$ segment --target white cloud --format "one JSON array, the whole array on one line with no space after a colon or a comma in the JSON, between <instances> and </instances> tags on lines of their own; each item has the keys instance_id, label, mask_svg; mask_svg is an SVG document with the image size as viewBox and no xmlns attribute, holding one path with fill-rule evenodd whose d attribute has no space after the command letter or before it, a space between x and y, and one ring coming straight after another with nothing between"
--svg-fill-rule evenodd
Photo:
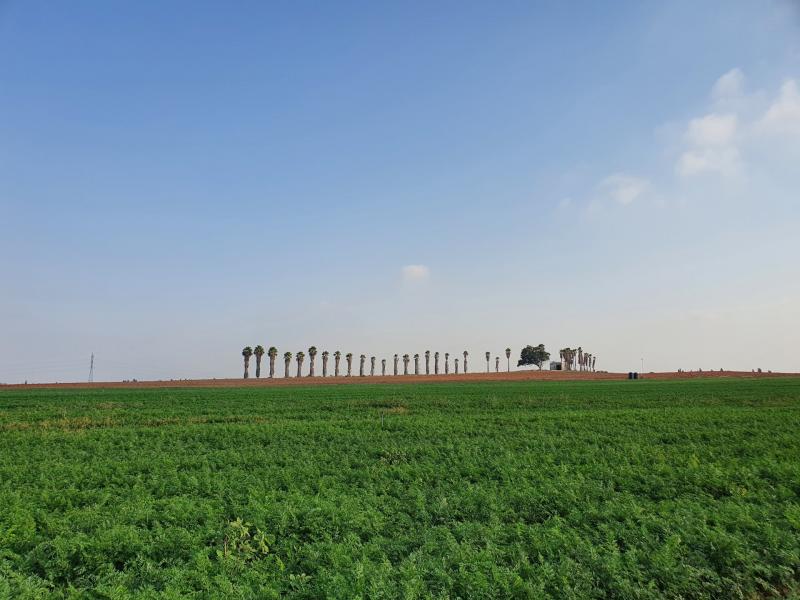
<instances>
[{"instance_id":1,"label":"white cloud","mask_svg":"<svg viewBox=\"0 0 800 600\"><path fill-rule=\"evenodd\" d=\"M427 280L430 275L430 271L428 267L424 265L407 265L402 268L403 280L407 282L415 282Z\"/></svg>"},{"instance_id":2,"label":"white cloud","mask_svg":"<svg viewBox=\"0 0 800 600\"><path fill-rule=\"evenodd\" d=\"M649 182L644 179L621 173L616 173L607 177L597 186L616 202L622 205L629 205L640 197L649 188Z\"/></svg>"},{"instance_id":3,"label":"white cloud","mask_svg":"<svg viewBox=\"0 0 800 600\"><path fill-rule=\"evenodd\" d=\"M782 85L780 93L776 101L772 103L757 124L757 129L764 132L794 135L800 135L800 92L796 81L788 80Z\"/></svg>"},{"instance_id":4,"label":"white cloud","mask_svg":"<svg viewBox=\"0 0 800 600\"><path fill-rule=\"evenodd\" d=\"M737 134L739 127L738 117L734 114L722 114L713 113L690 120L683 138L689 147L679 156L676 166L676 173L682 177L689 177L705 173L715 173L729 177L738 174L742 168L739 150L737 144Z\"/></svg>"},{"instance_id":5,"label":"white cloud","mask_svg":"<svg viewBox=\"0 0 800 600\"><path fill-rule=\"evenodd\" d=\"M738 121L736 115L730 114L721 115L712 113L700 118L692 119L689 123L686 135L688 142L697 146L717 146L729 144L733 141L737 131Z\"/></svg>"},{"instance_id":6,"label":"white cloud","mask_svg":"<svg viewBox=\"0 0 800 600\"><path fill-rule=\"evenodd\" d=\"M715 83L712 89L712 98L718 101L734 98L741 96L743 92L744 76L743 72L738 68L733 68L718 79Z\"/></svg>"},{"instance_id":7,"label":"white cloud","mask_svg":"<svg viewBox=\"0 0 800 600\"><path fill-rule=\"evenodd\" d=\"M741 163L739 151L736 147L729 146L718 148L704 148L688 150L679 157L676 167L676 171L680 177L689 177L705 173L716 173L726 176L733 176L739 173L741 169Z\"/></svg>"}]
</instances>

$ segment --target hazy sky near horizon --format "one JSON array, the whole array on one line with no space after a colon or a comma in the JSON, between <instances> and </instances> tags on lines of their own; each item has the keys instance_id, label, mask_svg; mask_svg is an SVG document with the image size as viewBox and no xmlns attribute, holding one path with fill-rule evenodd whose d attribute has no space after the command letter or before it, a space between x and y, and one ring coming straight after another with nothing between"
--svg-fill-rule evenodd
<instances>
[{"instance_id":1,"label":"hazy sky near horizon","mask_svg":"<svg viewBox=\"0 0 800 600\"><path fill-rule=\"evenodd\" d=\"M55 3L11 0L0 3L0 382L83 380L94 352L97 380L239 376L242 346L261 344L295 352L310 346L389 358L394 353L471 351L473 371L485 367L482 355L543 342L556 358L560 347L580 345L598 356L598 369L648 370L758 368L800 372L800 9L790 1L330 3L98 2Z\"/></svg>"}]
</instances>

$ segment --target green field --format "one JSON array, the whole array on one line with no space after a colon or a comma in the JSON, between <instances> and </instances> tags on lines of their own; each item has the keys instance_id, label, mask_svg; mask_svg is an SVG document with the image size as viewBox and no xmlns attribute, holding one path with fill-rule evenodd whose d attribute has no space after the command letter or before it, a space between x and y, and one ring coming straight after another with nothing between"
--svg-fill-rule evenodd
<instances>
[{"instance_id":1,"label":"green field","mask_svg":"<svg viewBox=\"0 0 800 600\"><path fill-rule=\"evenodd\" d=\"M0 390L0 598L265 598L282 596L294 598L739 598L796 597L800 578L800 379L720 380L685 381L410 384L228 389Z\"/></svg>"}]
</instances>

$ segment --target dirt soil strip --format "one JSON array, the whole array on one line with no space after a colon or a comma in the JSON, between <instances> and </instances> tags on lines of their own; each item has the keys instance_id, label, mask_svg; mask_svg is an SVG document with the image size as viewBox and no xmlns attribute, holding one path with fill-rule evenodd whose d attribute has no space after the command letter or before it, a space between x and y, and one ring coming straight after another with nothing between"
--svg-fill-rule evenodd
<instances>
[{"instance_id":1,"label":"dirt soil strip","mask_svg":"<svg viewBox=\"0 0 800 600\"><path fill-rule=\"evenodd\" d=\"M266 387L300 385L383 384L440 382L537 381L584 381L623 380L628 378L628 373L564 371L544 371L531 370L495 373L479 373L436 375L324 377L316 376L289 377L237 379L160 380L129 382L95 382L20 384L0 385L0 390L8 389L91 388L131 388L240 387ZM668 372L640 374L641 379L654 379L659 380L731 377L742 378L799 377L800 373L755 373L747 371L704 371L700 372Z\"/></svg>"}]
</instances>

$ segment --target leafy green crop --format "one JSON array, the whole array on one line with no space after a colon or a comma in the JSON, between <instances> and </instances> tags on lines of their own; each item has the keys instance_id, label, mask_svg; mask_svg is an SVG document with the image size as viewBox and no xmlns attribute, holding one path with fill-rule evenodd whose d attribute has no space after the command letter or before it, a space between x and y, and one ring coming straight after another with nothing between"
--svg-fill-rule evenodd
<instances>
[{"instance_id":1,"label":"leafy green crop","mask_svg":"<svg viewBox=\"0 0 800 600\"><path fill-rule=\"evenodd\" d=\"M756 598L793 596L800 578L800 379L691 381L471 383L210 389L7 390L0 392L0 598L320 598Z\"/></svg>"}]
</instances>

